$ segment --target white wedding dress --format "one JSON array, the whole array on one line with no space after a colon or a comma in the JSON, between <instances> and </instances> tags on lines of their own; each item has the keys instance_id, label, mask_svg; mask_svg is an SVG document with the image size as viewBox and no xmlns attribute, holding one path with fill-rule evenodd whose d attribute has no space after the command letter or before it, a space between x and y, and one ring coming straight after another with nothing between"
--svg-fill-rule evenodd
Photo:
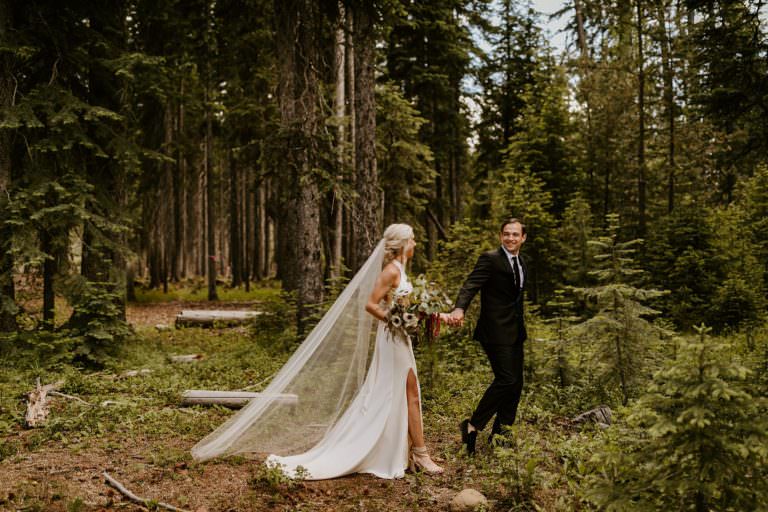
<instances>
[{"instance_id":1,"label":"white wedding dress","mask_svg":"<svg viewBox=\"0 0 768 512\"><path fill-rule=\"evenodd\" d=\"M409 449L406 383L409 371L413 371L416 377L416 366L410 339L402 336L393 336L383 322L378 322L373 355L364 383L347 409L316 445L303 453L290 456L269 455L264 463L271 466L278 465L289 477L296 477L298 467L304 468L300 473L304 478L312 480L328 479L354 473L369 473L381 478L402 478L408 465ZM399 261L394 260L400 271L400 281L393 295L397 297L409 294L412 290L412 285Z\"/></svg>"}]
</instances>

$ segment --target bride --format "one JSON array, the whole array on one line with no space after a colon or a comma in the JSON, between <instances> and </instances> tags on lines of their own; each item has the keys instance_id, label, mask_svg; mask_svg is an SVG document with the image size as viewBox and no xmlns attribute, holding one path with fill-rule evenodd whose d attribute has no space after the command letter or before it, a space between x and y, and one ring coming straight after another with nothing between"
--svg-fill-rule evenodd
<instances>
[{"instance_id":1,"label":"bride","mask_svg":"<svg viewBox=\"0 0 768 512\"><path fill-rule=\"evenodd\" d=\"M411 293L412 286L405 271L407 261L412 258L416 244L412 228L405 224L392 224L385 231L383 237L367 261L350 282L332 306L260 396L197 444L191 452L197 460L206 460L220 455L270 453L265 462L268 466L280 468L287 476L315 480L332 478L353 473L369 473L382 478L401 478L407 467L431 474L440 474L444 470L430 459L424 440L419 386L411 341L406 335L392 333L386 326L386 317L393 300Z\"/></svg>"}]
</instances>

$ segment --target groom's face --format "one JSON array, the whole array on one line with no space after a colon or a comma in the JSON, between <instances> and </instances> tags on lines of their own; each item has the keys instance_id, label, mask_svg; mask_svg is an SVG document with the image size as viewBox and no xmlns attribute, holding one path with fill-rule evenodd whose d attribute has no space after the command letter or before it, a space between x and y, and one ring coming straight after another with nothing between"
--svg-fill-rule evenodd
<instances>
[{"instance_id":1,"label":"groom's face","mask_svg":"<svg viewBox=\"0 0 768 512\"><path fill-rule=\"evenodd\" d=\"M526 239L526 235L523 232L521 223L510 223L505 225L500 235L501 244L512 254L516 254L519 252L520 248Z\"/></svg>"}]
</instances>

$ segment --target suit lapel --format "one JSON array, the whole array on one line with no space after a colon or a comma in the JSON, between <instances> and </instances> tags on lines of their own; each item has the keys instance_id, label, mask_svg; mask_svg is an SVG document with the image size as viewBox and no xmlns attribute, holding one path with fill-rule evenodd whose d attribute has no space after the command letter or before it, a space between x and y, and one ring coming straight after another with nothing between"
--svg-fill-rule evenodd
<instances>
[{"instance_id":1,"label":"suit lapel","mask_svg":"<svg viewBox=\"0 0 768 512\"><path fill-rule=\"evenodd\" d=\"M508 257L506 253L502 247L500 247L498 251L498 256L500 257L507 272L512 273L513 270L510 262Z\"/></svg>"}]
</instances>

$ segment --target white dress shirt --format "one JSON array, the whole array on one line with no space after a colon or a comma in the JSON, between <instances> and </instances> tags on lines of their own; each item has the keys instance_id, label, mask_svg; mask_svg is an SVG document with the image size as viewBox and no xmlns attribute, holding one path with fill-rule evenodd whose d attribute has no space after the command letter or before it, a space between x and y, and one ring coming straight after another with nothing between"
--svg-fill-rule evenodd
<instances>
[{"instance_id":1,"label":"white dress shirt","mask_svg":"<svg viewBox=\"0 0 768 512\"><path fill-rule=\"evenodd\" d=\"M501 246L508 258L510 263L511 268L514 269L514 262L513 258L516 258L518 266L519 272L518 279L521 289L524 284L524 274L521 260L519 255L514 255L509 252L504 245Z\"/></svg>"}]
</instances>

